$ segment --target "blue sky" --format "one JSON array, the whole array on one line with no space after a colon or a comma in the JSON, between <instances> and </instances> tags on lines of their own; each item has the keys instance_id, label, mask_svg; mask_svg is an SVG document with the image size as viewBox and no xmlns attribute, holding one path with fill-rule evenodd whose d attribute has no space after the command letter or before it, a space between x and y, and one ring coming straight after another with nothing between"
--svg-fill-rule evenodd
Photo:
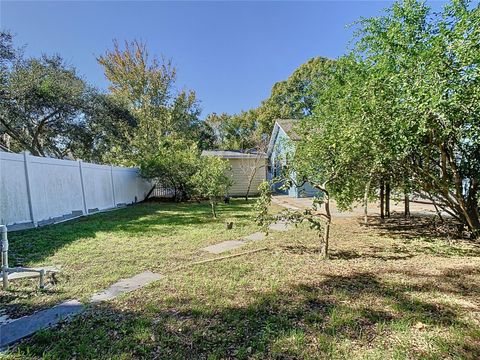
<instances>
[{"instance_id":1,"label":"blue sky","mask_svg":"<svg viewBox=\"0 0 480 360\"><path fill-rule=\"evenodd\" d=\"M352 29L347 26L362 16L375 16L391 3L386 1L264 2L167 2L85 1L27 2L0 1L0 27L11 31L15 36L17 45L26 45L26 54L37 56L43 53L51 54L57 53L77 69L88 82L106 90L108 85L95 58L112 46L112 39L122 40L140 39L147 42L151 54L162 55L171 58L178 71L178 87L195 90L203 108L202 118L211 112L225 112L232 113L258 106L269 94L273 84L288 77L298 66L314 56L336 58L345 53L352 36Z\"/></svg>"}]
</instances>

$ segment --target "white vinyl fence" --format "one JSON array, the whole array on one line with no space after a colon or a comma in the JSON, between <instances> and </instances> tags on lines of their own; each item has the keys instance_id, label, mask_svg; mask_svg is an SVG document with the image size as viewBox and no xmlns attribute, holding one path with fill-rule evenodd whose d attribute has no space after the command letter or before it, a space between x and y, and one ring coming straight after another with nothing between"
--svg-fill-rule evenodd
<instances>
[{"instance_id":1,"label":"white vinyl fence","mask_svg":"<svg viewBox=\"0 0 480 360\"><path fill-rule=\"evenodd\" d=\"M26 153L18 154L14 153L0 152L0 224L7 225L12 230L34 227L57 222L78 216L137 202L143 200L151 187L150 183L141 178L137 169L87 163L80 161L63 160L32 156Z\"/></svg>"}]
</instances>

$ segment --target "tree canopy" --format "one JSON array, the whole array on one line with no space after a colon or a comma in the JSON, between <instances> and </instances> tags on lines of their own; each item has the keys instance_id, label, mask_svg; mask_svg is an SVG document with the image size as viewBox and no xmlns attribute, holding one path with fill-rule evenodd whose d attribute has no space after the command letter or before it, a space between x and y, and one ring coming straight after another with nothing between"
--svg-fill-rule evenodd
<instances>
[{"instance_id":1,"label":"tree canopy","mask_svg":"<svg viewBox=\"0 0 480 360\"><path fill-rule=\"evenodd\" d=\"M479 125L480 65L480 8L464 1L455 1L446 6L442 13L435 14L422 2L410 0L395 3L382 17L359 20L356 45L353 52L333 64L329 75L316 81L315 89L317 95L313 112L302 121L301 130L303 139L296 153L297 172L309 179L324 181L331 179L329 186L333 196L346 208L364 197L370 183L385 183L401 192L419 191L431 197L440 207L466 226L475 234L480 228L478 209L478 187L480 179L480 129Z\"/></svg>"},{"instance_id":2,"label":"tree canopy","mask_svg":"<svg viewBox=\"0 0 480 360\"><path fill-rule=\"evenodd\" d=\"M43 56L39 58L25 58L19 50L14 48L11 35L3 31L0 35L0 64L1 72L0 111L0 131L12 152L28 150L34 155L62 158L81 158L85 160L102 161L104 152L113 143L123 142L120 129L133 126L135 122L123 106L90 86L79 76L74 68L69 66L58 56Z\"/></svg>"},{"instance_id":3,"label":"tree canopy","mask_svg":"<svg viewBox=\"0 0 480 360\"><path fill-rule=\"evenodd\" d=\"M122 48L118 42L114 42L113 50L107 52L98 58L98 62L103 66L105 75L110 84L109 88L112 97L125 104L137 120L137 126L131 134L129 143L130 151L123 154L122 158L126 164L136 164L141 156L156 149L166 136L173 135L185 138L203 138L208 144L208 135L203 134L207 129L201 126L199 118L200 108L194 91L179 90L175 88L176 70L171 61L164 58L151 57L145 43L134 41L132 42L125 42Z\"/></svg>"}]
</instances>

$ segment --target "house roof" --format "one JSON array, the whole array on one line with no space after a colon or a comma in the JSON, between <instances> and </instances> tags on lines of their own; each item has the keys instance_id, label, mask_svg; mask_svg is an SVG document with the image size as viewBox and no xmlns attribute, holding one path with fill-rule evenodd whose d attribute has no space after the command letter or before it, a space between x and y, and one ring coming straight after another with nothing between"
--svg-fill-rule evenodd
<instances>
[{"instance_id":1,"label":"house roof","mask_svg":"<svg viewBox=\"0 0 480 360\"><path fill-rule=\"evenodd\" d=\"M266 154L262 153L247 153L239 151L216 150L205 150L200 154L203 156L215 156L223 158L229 158L233 159L237 158L241 159L241 158L245 159L246 158L266 158Z\"/></svg>"},{"instance_id":2,"label":"house roof","mask_svg":"<svg viewBox=\"0 0 480 360\"><path fill-rule=\"evenodd\" d=\"M294 119L280 119L276 120L276 124L283 130L292 141L297 141L301 139L299 135L295 132L294 127L298 122L298 120Z\"/></svg>"},{"instance_id":3,"label":"house roof","mask_svg":"<svg viewBox=\"0 0 480 360\"><path fill-rule=\"evenodd\" d=\"M294 130L295 125L298 123L298 120L292 119L276 119L268 147L267 154L269 158L274 148L275 143L277 139L280 128L288 136L290 140L295 141L299 141L301 138Z\"/></svg>"}]
</instances>

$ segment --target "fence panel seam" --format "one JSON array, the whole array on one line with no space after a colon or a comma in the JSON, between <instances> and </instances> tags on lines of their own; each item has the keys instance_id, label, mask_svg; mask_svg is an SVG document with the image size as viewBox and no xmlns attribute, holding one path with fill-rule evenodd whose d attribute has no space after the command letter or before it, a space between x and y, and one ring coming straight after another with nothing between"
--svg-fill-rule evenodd
<instances>
[{"instance_id":1,"label":"fence panel seam","mask_svg":"<svg viewBox=\"0 0 480 360\"><path fill-rule=\"evenodd\" d=\"M85 191L84 184L83 170L82 161L80 160L78 161L79 165L79 168L81 184L82 193L84 212L84 214L88 214Z\"/></svg>"},{"instance_id":2,"label":"fence panel seam","mask_svg":"<svg viewBox=\"0 0 480 360\"><path fill-rule=\"evenodd\" d=\"M34 206L32 198L31 181L31 176L29 167L29 163L28 152L26 151L22 154L24 154L24 162L25 174L27 189L27 194L29 209L31 220L35 227L37 226L37 222L35 217Z\"/></svg>"}]
</instances>

